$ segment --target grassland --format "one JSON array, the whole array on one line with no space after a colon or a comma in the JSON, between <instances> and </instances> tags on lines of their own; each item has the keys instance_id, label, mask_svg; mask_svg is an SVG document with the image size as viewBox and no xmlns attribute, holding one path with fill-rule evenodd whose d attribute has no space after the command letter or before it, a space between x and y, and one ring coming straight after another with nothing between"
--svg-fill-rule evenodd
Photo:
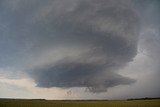
<instances>
[{"instance_id":1,"label":"grassland","mask_svg":"<svg viewBox=\"0 0 160 107\"><path fill-rule=\"evenodd\" d=\"M0 107L160 107L160 99L148 100L134 100L124 101L126 100L120 101L59 101L37 100L26 100L10 99L0 99Z\"/></svg>"}]
</instances>

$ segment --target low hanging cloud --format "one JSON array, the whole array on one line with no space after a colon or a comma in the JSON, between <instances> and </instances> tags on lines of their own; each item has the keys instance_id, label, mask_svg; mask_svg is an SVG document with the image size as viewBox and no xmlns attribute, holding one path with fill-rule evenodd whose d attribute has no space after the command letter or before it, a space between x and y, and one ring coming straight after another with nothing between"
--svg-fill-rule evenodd
<instances>
[{"instance_id":1,"label":"low hanging cloud","mask_svg":"<svg viewBox=\"0 0 160 107\"><path fill-rule=\"evenodd\" d=\"M23 1L18 1L12 4L17 4L17 6L8 11L14 16L26 12L23 16L19 16L19 22L14 29L16 31L19 27L20 33L16 35L19 41L21 33L25 33L22 41L29 45L22 46L21 48L26 49L24 52L28 51L27 52L24 59L27 60L25 64L25 68L28 74L36 83L38 87L45 87L49 88L54 87L68 88L77 87L86 87L92 92L102 92L107 91L108 87L113 87L119 85L127 85L131 84L135 82L133 79L119 75L117 71L125 66L129 62L133 60L137 53L137 46L139 31L139 19L136 13L131 6L131 2L128 0L123 0L119 1L113 0L61 0L45 1L45 3L42 1L38 1L34 0L33 2L26 3L22 0ZM13 17L13 26L16 18ZM18 8L21 7L21 10Z\"/></svg>"}]
</instances>

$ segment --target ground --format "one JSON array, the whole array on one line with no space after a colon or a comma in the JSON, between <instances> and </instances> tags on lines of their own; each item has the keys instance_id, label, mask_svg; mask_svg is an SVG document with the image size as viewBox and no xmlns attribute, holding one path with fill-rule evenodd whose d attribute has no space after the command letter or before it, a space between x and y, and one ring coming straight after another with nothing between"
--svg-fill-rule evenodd
<instances>
[{"instance_id":1,"label":"ground","mask_svg":"<svg viewBox=\"0 0 160 107\"><path fill-rule=\"evenodd\" d=\"M0 107L160 107L160 99L156 99L140 100L123 100L111 101L105 100L101 101L103 100L86 101L81 100L73 101L65 101L49 100L40 100L42 99L34 100L26 100L20 99L22 100L18 99L0 99Z\"/></svg>"}]
</instances>

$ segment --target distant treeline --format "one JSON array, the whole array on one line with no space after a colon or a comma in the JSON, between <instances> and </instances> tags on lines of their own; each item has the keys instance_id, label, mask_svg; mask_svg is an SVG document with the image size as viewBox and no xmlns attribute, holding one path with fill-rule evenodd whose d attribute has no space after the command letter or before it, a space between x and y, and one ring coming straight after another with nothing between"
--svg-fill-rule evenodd
<instances>
[{"instance_id":1,"label":"distant treeline","mask_svg":"<svg viewBox=\"0 0 160 107\"><path fill-rule=\"evenodd\" d=\"M14 98L16 99L12 98L0 98L0 100L21 100L34 101L32 100L37 101L68 101L66 102L71 101L114 101L114 100L100 99L90 99L84 100L86 99L72 100L53 100L39 99L18 99ZM151 100L160 99L160 97L156 98L152 98L147 97L143 98L137 98L127 99L127 101L132 100Z\"/></svg>"},{"instance_id":2,"label":"distant treeline","mask_svg":"<svg viewBox=\"0 0 160 107\"><path fill-rule=\"evenodd\" d=\"M160 97L156 98L152 98L146 97L144 98L139 98L127 99L128 100L151 100L160 99Z\"/></svg>"}]
</instances>

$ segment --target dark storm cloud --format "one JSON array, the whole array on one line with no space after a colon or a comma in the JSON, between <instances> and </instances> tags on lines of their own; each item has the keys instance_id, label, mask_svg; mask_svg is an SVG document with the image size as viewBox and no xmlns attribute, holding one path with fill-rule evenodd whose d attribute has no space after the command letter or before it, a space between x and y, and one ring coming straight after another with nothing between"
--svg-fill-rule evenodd
<instances>
[{"instance_id":1,"label":"dark storm cloud","mask_svg":"<svg viewBox=\"0 0 160 107\"><path fill-rule=\"evenodd\" d=\"M78 87L88 87L90 91L95 92L102 92L107 90L107 88L119 85L132 84L135 80L119 75L116 71L122 68L129 62L134 58L137 53L137 44L139 29L139 21L137 15L131 7L130 1L126 0L117 1L115 0L58 0L38 1L34 0L30 2L14 0L13 2L9 1L4 1L2 6L3 8L2 12L5 16L1 16L4 21L9 20L9 25L10 31L15 37L11 39L13 46L17 45L19 49L14 51L21 53L19 56L20 62L25 63L27 66L28 73L32 79L33 78L39 87L59 87L63 88ZM6 8L5 5L10 5L10 7ZM21 55L22 53L22 60L20 55ZM9 19L4 19L7 17ZM21 41L23 43L18 43Z\"/></svg>"},{"instance_id":2,"label":"dark storm cloud","mask_svg":"<svg viewBox=\"0 0 160 107\"><path fill-rule=\"evenodd\" d=\"M34 77L35 81L38 81L38 84L36 84L40 87L47 87L49 88L54 86L63 88L80 87L88 87L88 89L92 92L100 92L107 91L107 88L110 87L116 86L122 84L130 84L134 82L135 82L135 80L125 77L122 76L112 71L107 71L107 73L101 72L104 71L106 67L104 67L98 66L94 64L90 64L71 62L66 62L68 63L58 64L54 65L53 67L49 67L41 69L39 69L36 71L32 72L32 76Z\"/></svg>"}]
</instances>

